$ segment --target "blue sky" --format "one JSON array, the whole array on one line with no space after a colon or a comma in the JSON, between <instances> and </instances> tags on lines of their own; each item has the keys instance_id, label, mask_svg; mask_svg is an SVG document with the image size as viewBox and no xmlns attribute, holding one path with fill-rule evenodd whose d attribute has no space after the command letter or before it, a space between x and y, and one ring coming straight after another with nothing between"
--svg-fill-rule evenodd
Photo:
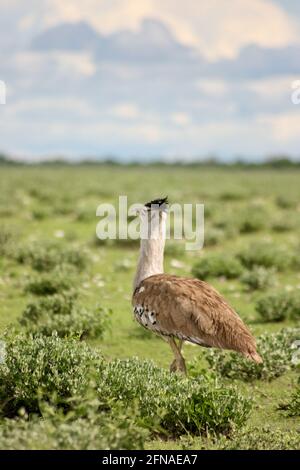
<instances>
[{"instance_id":1,"label":"blue sky","mask_svg":"<svg viewBox=\"0 0 300 470\"><path fill-rule=\"evenodd\" d=\"M73 159L89 156L115 156L124 160L134 158L144 160L161 157L171 160L216 156L226 160L238 157L257 159L273 154L288 154L295 158L300 158L300 106L291 102L292 83L300 78L300 2L295 0L214 0L206 2L167 0L74 0L0 0L0 80L5 81L7 89L6 105L0 105L0 150L22 158L40 158L63 155Z\"/></svg>"}]
</instances>

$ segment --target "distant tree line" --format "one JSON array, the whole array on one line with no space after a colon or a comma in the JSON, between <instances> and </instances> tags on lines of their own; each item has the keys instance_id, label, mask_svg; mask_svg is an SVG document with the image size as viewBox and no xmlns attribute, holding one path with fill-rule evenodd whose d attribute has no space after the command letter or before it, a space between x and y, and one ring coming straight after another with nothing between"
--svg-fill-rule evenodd
<instances>
[{"instance_id":1,"label":"distant tree line","mask_svg":"<svg viewBox=\"0 0 300 470\"><path fill-rule=\"evenodd\" d=\"M277 155L268 157L261 161L254 161L238 159L229 162L225 162L216 158L201 158L190 161L178 160L170 162L158 157L153 160L145 162L135 159L124 162L117 158L96 158L92 159L88 158L83 158L79 160L73 161L62 158L58 158L54 159L50 158L42 161L36 162L21 160L17 160L0 152L0 166L64 166L68 165L73 166L89 165L116 166L126 166L176 167L196 167L249 169L263 168L286 169L293 168L297 169L300 168L300 160L293 160L287 156L283 155Z\"/></svg>"}]
</instances>

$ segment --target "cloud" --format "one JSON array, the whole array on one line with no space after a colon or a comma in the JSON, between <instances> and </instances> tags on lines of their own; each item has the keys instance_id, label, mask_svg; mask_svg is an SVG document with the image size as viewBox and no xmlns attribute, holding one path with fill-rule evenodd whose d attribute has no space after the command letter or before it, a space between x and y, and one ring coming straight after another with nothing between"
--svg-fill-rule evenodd
<instances>
[{"instance_id":1,"label":"cloud","mask_svg":"<svg viewBox=\"0 0 300 470\"><path fill-rule=\"evenodd\" d=\"M182 126L186 126L190 124L191 120L190 116L186 113L182 112L176 112L171 115L171 120L177 125Z\"/></svg>"},{"instance_id":2,"label":"cloud","mask_svg":"<svg viewBox=\"0 0 300 470\"><path fill-rule=\"evenodd\" d=\"M122 103L118 104L112 108L111 113L112 115L118 118L125 119L135 119L139 117L140 113L137 107L134 103Z\"/></svg>"},{"instance_id":3,"label":"cloud","mask_svg":"<svg viewBox=\"0 0 300 470\"><path fill-rule=\"evenodd\" d=\"M24 35L32 36L45 29L63 23L86 22L95 28L98 33L105 35L115 33L121 30L126 30L136 34L145 18L154 18L167 26L178 42L188 47L193 47L202 55L211 60L235 57L242 48L251 43L270 48L287 46L292 43L299 42L299 23L284 7L284 2L265 0L231 0L228 8L228 0L210 0L210 2L196 2L192 0L187 0L180 2L173 0L113 0L87 0L83 3L79 0L28 0L23 7L18 1L6 2L2 9L3 27L13 17L17 17L18 30Z\"/></svg>"},{"instance_id":4,"label":"cloud","mask_svg":"<svg viewBox=\"0 0 300 470\"><path fill-rule=\"evenodd\" d=\"M291 82L300 78L298 27L299 19L296 15L292 18L279 2L264 0L232 0L228 9L228 0L212 0L208 3L188 0L184 2L149 0L87 0L83 3L76 0L29 0L23 6L18 0L2 1L0 22L1 48L1 78L7 84L7 104L0 108L1 147L5 150L28 154L106 155L113 154L126 158L133 156L148 158L154 155L167 155L171 158L216 154L228 159L238 154L259 155L283 151L296 156L299 152L299 109L291 104Z\"/></svg>"}]
</instances>

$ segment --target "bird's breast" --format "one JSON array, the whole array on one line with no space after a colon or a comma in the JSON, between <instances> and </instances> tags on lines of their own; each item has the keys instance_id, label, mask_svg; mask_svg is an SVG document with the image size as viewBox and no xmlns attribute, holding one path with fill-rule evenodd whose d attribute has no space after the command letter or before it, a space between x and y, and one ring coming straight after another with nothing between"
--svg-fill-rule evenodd
<instances>
[{"instance_id":1,"label":"bird's breast","mask_svg":"<svg viewBox=\"0 0 300 470\"><path fill-rule=\"evenodd\" d=\"M135 319L143 326L152 330L156 331L159 329L159 325L158 325L156 312L145 306L141 305L135 305L133 310Z\"/></svg>"}]
</instances>

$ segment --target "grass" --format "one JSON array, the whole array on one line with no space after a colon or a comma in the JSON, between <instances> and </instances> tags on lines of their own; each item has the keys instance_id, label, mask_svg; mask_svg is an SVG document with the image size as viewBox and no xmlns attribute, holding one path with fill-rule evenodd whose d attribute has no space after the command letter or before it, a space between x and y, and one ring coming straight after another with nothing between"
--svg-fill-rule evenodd
<instances>
[{"instance_id":1,"label":"grass","mask_svg":"<svg viewBox=\"0 0 300 470\"><path fill-rule=\"evenodd\" d=\"M170 273L189 276L193 265L205 255L234 256L249 249L255 243L268 242L282 248L292 255L298 248L299 238L299 227L298 222L289 230L273 231L274 219L284 220L294 214L295 222L299 220L299 204L300 198L299 175L297 171L255 170L230 170L214 168L191 169L187 168L126 167L110 166L57 167L49 165L44 167L1 167L0 177L1 195L10 209L1 216L6 231L0 239L4 244L0 248L0 332L13 323L16 327L27 304L33 300L34 295L25 290L30 281L40 275L30 263L19 264L13 256L17 249L45 241L54 242L60 249L83 250L88 262L84 269L72 272L72 282L82 305L87 309L94 309L95 303L112 310L111 325L102 338L87 340L89 346L100 350L106 360L133 358L150 359L158 366L168 368L172 358L168 346L160 339L142 330L133 320L131 305L132 280L138 253L137 246L128 244L96 245L94 241L97 222L96 209L100 203L109 202L118 205L118 195L128 195L128 203L141 202L168 194L170 202L189 203L202 203L214 209L208 216L209 226L218 226L220 220L226 221L226 231L231 235L221 237L217 244L208 244L202 252L184 252L174 249L172 245L180 242L168 241L170 248L165 261L165 270ZM279 404L291 395L296 386L297 372L290 371L270 383L257 381L249 384L237 381L238 388L244 395L254 398L255 405L248 421L248 426L261 427L266 425L283 432L300 430L300 417L289 417L278 409ZM263 323L255 310L255 306L262 293L255 289L247 291L240 279L225 279L221 277L212 277L208 281L222 293L248 324L255 336L265 333L278 331L284 327L297 325L291 318L280 322ZM275 273L277 291L297 290L300 286L300 271L289 267ZM270 216L255 230L235 230L240 226L237 217L244 213L252 213L256 204ZM186 444L180 439L157 439L152 437L147 440L146 449L182 449ZM197 356L207 371L208 366L202 349L187 344L183 350L188 363ZM189 445L193 448L209 448L211 444L195 437ZM6 236L12 232L11 243ZM181 262L174 264L174 259Z\"/></svg>"}]
</instances>

